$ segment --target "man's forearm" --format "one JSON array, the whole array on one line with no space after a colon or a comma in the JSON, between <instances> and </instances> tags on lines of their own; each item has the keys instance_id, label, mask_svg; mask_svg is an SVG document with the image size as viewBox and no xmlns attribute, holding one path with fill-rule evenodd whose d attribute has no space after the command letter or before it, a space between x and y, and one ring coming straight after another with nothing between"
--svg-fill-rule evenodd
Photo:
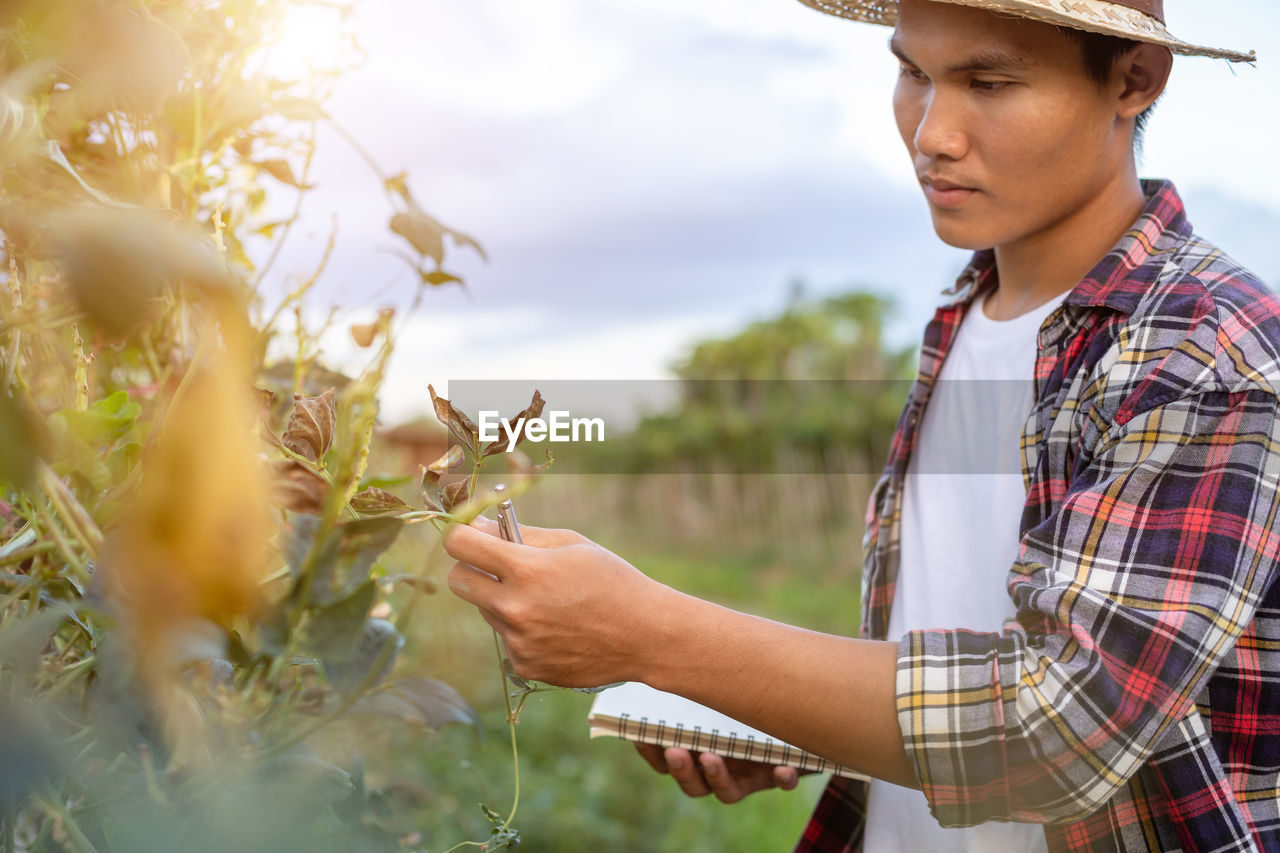
<instances>
[{"instance_id":1,"label":"man's forearm","mask_svg":"<svg viewBox=\"0 0 1280 853\"><path fill-rule=\"evenodd\" d=\"M812 632L741 613L673 591L668 609L656 616L642 679L653 687L686 696L798 746L869 775L909 787L918 787L914 770L905 752L897 719L895 678L898 650L897 643L860 640Z\"/></svg>"}]
</instances>

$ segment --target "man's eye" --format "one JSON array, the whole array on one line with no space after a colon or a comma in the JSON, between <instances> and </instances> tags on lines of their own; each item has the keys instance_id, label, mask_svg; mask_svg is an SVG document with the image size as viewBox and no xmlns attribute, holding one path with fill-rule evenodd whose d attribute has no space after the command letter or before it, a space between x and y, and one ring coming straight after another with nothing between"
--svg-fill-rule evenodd
<instances>
[{"instance_id":1,"label":"man's eye","mask_svg":"<svg viewBox=\"0 0 1280 853\"><path fill-rule=\"evenodd\" d=\"M918 69L904 65L900 65L900 75L903 76L909 77L914 80L921 81L927 79L925 74Z\"/></svg>"},{"instance_id":2,"label":"man's eye","mask_svg":"<svg viewBox=\"0 0 1280 853\"><path fill-rule=\"evenodd\" d=\"M1007 81L994 81L975 79L971 81L971 87L980 91L987 92L994 92L1000 90L1011 84Z\"/></svg>"}]
</instances>

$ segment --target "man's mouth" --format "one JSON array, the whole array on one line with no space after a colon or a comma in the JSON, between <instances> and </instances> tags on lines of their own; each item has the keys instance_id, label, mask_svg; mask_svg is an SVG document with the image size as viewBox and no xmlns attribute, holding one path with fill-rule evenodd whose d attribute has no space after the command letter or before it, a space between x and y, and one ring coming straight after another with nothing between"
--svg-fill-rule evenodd
<instances>
[{"instance_id":1,"label":"man's mouth","mask_svg":"<svg viewBox=\"0 0 1280 853\"><path fill-rule=\"evenodd\" d=\"M960 207L977 193L978 189L930 175L922 175L920 179L927 199L933 206L944 209L954 209Z\"/></svg>"}]
</instances>

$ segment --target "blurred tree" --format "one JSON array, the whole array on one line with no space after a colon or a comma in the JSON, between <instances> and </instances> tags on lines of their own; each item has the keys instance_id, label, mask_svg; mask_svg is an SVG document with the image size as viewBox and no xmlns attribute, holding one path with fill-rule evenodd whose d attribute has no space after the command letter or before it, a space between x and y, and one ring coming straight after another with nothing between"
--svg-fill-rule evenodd
<instances>
[{"instance_id":1,"label":"blurred tree","mask_svg":"<svg viewBox=\"0 0 1280 853\"><path fill-rule=\"evenodd\" d=\"M695 470L758 474L787 473L785 466L798 458L809 463L804 470L875 471L885 455L913 370L914 350L886 348L882 331L893 304L883 296L856 291L812 303L798 298L780 315L761 320L728 337L700 342L674 368L680 384L679 401L671 412L644 418L629 436L613 444L611 462L633 473L692 466Z\"/></svg>"}]
</instances>

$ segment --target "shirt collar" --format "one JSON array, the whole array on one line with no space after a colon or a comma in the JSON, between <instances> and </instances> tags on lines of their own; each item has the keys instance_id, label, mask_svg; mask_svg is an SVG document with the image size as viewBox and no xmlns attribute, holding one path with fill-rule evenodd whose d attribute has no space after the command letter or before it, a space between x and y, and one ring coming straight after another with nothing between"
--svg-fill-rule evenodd
<instances>
[{"instance_id":1,"label":"shirt collar","mask_svg":"<svg viewBox=\"0 0 1280 853\"><path fill-rule=\"evenodd\" d=\"M1130 314L1161 269L1151 261L1170 252L1191 237L1192 227L1187 219L1183 203L1172 182L1165 180L1144 180L1140 183L1148 203L1132 227L1066 297L1065 304L1084 306L1106 306ZM968 303L996 284L995 252L989 249L975 252L953 286L943 291L943 295L950 297L942 307L949 307Z\"/></svg>"}]
</instances>

